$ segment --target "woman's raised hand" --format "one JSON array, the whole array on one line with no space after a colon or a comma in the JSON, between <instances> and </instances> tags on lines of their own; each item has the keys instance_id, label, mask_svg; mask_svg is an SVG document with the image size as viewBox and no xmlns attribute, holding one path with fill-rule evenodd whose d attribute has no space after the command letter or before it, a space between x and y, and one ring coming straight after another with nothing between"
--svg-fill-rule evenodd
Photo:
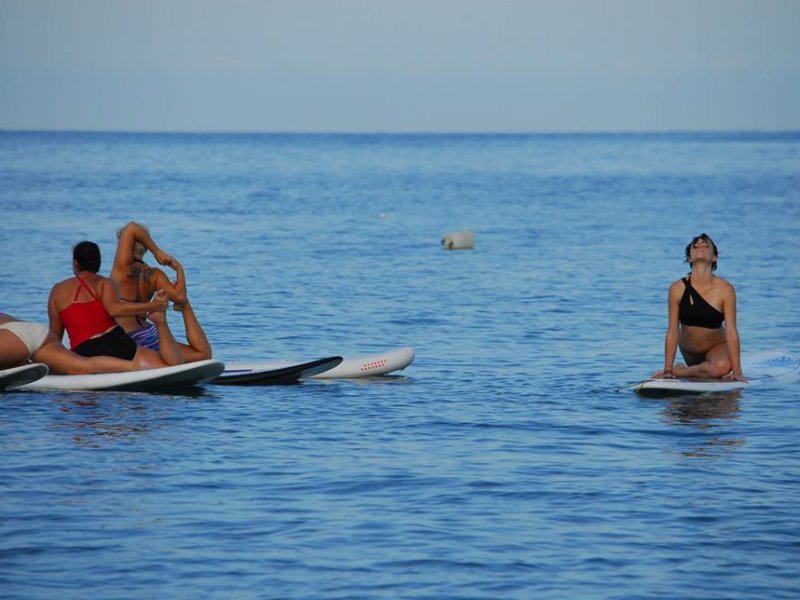
<instances>
[{"instance_id":1,"label":"woman's raised hand","mask_svg":"<svg viewBox=\"0 0 800 600\"><path fill-rule=\"evenodd\" d=\"M172 266L175 261L174 257L169 254L162 249L158 249L154 254L154 256L159 264L163 266Z\"/></svg>"},{"instance_id":2,"label":"woman's raised hand","mask_svg":"<svg viewBox=\"0 0 800 600\"><path fill-rule=\"evenodd\" d=\"M154 294L151 301L151 305L153 305L152 311L159 311L163 312L167 309L169 304L169 300L165 290L163 289L158 289Z\"/></svg>"}]
</instances>

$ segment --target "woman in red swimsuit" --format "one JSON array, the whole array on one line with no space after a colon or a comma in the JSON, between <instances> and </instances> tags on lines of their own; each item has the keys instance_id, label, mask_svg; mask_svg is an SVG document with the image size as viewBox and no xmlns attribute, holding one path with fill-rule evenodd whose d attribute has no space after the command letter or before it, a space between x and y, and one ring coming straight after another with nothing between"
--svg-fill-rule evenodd
<instances>
[{"instance_id":1,"label":"woman in red swimsuit","mask_svg":"<svg viewBox=\"0 0 800 600\"><path fill-rule=\"evenodd\" d=\"M159 291L151 302L129 303L121 301L116 283L98 274L101 262L99 246L92 242L85 241L77 244L73 250L73 271L76 276L58 283L52 288L48 304L49 324L52 332L61 340L65 330L70 338L70 349L77 354L84 356L111 356L130 361L139 369L160 367L184 363L183 356L167 324L165 313L168 303L164 290ZM160 352L137 346L116 323L114 317L135 315L139 313L150 313L150 318L156 325L160 343Z\"/></svg>"},{"instance_id":2,"label":"woman in red swimsuit","mask_svg":"<svg viewBox=\"0 0 800 600\"><path fill-rule=\"evenodd\" d=\"M707 234L703 233L692 240L685 249L685 257L691 268L691 272L687 277L673 282L669 290L668 309L668 327L665 338L665 368L653 374L654 378L691 377L722 378L739 381L746 381L741 369L739 336L736 323L736 295L733 285L712 273L717 269L718 251L716 245ZM687 364L673 364L678 347Z\"/></svg>"}]
</instances>

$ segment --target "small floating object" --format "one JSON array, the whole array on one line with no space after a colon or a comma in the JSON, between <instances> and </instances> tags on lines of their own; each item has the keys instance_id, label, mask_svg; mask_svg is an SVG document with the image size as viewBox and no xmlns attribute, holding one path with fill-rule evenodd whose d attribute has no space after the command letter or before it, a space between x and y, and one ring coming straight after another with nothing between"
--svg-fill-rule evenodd
<instances>
[{"instance_id":1,"label":"small floating object","mask_svg":"<svg viewBox=\"0 0 800 600\"><path fill-rule=\"evenodd\" d=\"M451 250L466 249L470 249L474 248L475 242L475 234L471 231L462 231L458 232L455 232L444 235L441 242L443 249Z\"/></svg>"}]
</instances>

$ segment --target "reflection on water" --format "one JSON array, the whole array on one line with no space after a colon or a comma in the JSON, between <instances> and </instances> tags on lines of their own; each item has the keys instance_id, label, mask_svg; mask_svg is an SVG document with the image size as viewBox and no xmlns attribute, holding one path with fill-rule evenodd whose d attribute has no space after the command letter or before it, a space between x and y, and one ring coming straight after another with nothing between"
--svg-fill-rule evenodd
<instances>
[{"instance_id":1,"label":"reflection on water","mask_svg":"<svg viewBox=\"0 0 800 600\"><path fill-rule=\"evenodd\" d=\"M366 386L388 384L401 384L413 382L413 378L407 375L397 374L380 375L363 377L352 379L315 379L313 384L342 385L362 385Z\"/></svg>"},{"instance_id":2,"label":"reflection on water","mask_svg":"<svg viewBox=\"0 0 800 600\"><path fill-rule=\"evenodd\" d=\"M170 400L194 399L214 395L199 386L174 391L170 394L141 392L65 392L55 394L53 398L55 404L59 406L62 417L51 427L68 433L75 445L86 448L101 448L109 441L132 440L146 435L165 426L173 413Z\"/></svg>"},{"instance_id":3,"label":"reflection on water","mask_svg":"<svg viewBox=\"0 0 800 600\"><path fill-rule=\"evenodd\" d=\"M701 437L701 442L681 451L683 455L693 457L719 456L721 450L730 450L745 445L745 439L723 436L720 428L727 430L730 421L739 419L741 390L727 392L704 394L689 394L671 397L667 401L662 412L665 423L692 428L710 435Z\"/></svg>"},{"instance_id":4,"label":"reflection on water","mask_svg":"<svg viewBox=\"0 0 800 600\"><path fill-rule=\"evenodd\" d=\"M671 423L698 427L702 429L716 427L714 420L736 419L740 413L739 402L741 395L741 390L735 390L730 392L715 393L698 395L694 394L683 395L670 398L663 412L666 421Z\"/></svg>"}]
</instances>

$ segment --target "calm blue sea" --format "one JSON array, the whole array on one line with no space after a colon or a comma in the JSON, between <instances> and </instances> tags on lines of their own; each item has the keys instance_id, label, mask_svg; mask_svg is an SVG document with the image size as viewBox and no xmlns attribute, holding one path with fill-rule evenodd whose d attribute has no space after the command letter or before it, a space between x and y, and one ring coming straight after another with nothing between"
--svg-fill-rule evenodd
<instances>
[{"instance_id":1,"label":"calm blue sea","mask_svg":"<svg viewBox=\"0 0 800 600\"><path fill-rule=\"evenodd\" d=\"M566 135L226 135L0 132L0 311L43 322L51 284L71 275L71 245L85 238L100 243L108 267L113 257L116 229L132 219L148 224L156 241L184 263L195 308L221 360L304 360L333 354L360 355L406 345L416 348L417 360L399 376L366 382L312 382L290 387L205 387L186 395L118 393L10 393L0 399L0 596L6 599L57 598L796 598L800 593L800 387L790 386L714 396L647 399L619 389L661 367L668 284L686 273L682 249L694 235L706 230L720 246L719 273L737 286L742 350L800 350L800 133L711 133ZM476 249L449 253L439 247L444 232L474 230ZM170 322L183 335L177 312Z\"/></svg>"}]
</instances>

